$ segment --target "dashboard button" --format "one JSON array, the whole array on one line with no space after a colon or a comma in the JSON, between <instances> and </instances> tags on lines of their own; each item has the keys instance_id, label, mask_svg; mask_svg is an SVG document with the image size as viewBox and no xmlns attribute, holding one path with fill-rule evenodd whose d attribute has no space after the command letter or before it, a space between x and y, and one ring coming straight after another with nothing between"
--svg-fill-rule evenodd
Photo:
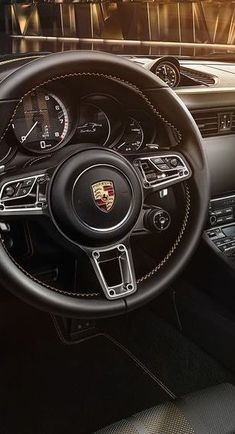
<instances>
[{"instance_id":1,"label":"dashboard button","mask_svg":"<svg viewBox=\"0 0 235 434\"><path fill-rule=\"evenodd\" d=\"M220 215L223 215L224 214L224 210L220 209L221 210L216 210L215 209L214 214L218 216Z\"/></svg>"},{"instance_id":2,"label":"dashboard button","mask_svg":"<svg viewBox=\"0 0 235 434\"><path fill-rule=\"evenodd\" d=\"M13 197L15 193L15 188L11 185L7 186L6 186L3 192L3 193L2 197L4 198L9 197Z\"/></svg>"},{"instance_id":3,"label":"dashboard button","mask_svg":"<svg viewBox=\"0 0 235 434\"><path fill-rule=\"evenodd\" d=\"M208 236L211 238L216 236L216 235L215 231L210 231L209 233L208 231Z\"/></svg>"},{"instance_id":4,"label":"dashboard button","mask_svg":"<svg viewBox=\"0 0 235 434\"><path fill-rule=\"evenodd\" d=\"M233 255L235 252L235 246L233 247L229 247L224 250L224 253L228 256L233 256Z\"/></svg>"},{"instance_id":5,"label":"dashboard button","mask_svg":"<svg viewBox=\"0 0 235 434\"><path fill-rule=\"evenodd\" d=\"M168 170L169 168L170 167L166 164L159 164L157 165L158 169L163 170Z\"/></svg>"},{"instance_id":6,"label":"dashboard button","mask_svg":"<svg viewBox=\"0 0 235 434\"><path fill-rule=\"evenodd\" d=\"M154 158L150 161L154 161L152 162L157 165L162 164L164 164L164 160L163 162L162 158Z\"/></svg>"},{"instance_id":7,"label":"dashboard button","mask_svg":"<svg viewBox=\"0 0 235 434\"><path fill-rule=\"evenodd\" d=\"M156 180L157 178L157 174L154 172L148 172L150 173L146 173L146 179L149 181Z\"/></svg>"},{"instance_id":8,"label":"dashboard button","mask_svg":"<svg viewBox=\"0 0 235 434\"><path fill-rule=\"evenodd\" d=\"M169 164L170 162L170 166L174 168L178 166L178 160L176 158L172 158L171 160L170 158Z\"/></svg>"},{"instance_id":9,"label":"dashboard button","mask_svg":"<svg viewBox=\"0 0 235 434\"><path fill-rule=\"evenodd\" d=\"M152 170L152 166L146 161L142 162L141 163L142 169L146 172L150 170Z\"/></svg>"},{"instance_id":10,"label":"dashboard button","mask_svg":"<svg viewBox=\"0 0 235 434\"><path fill-rule=\"evenodd\" d=\"M220 247L224 245L224 243L221 239L220 241L214 241L215 245L218 247Z\"/></svg>"},{"instance_id":11,"label":"dashboard button","mask_svg":"<svg viewBox=\"0 0 235 434\"><path fill-rule=\"evenodd\" d=\"M217 222L217 218L216 215L212 214L210 217L210 224L213 225Z\"/></svg>"},{"instance_id":12,"label":"dashboard button","mask_svg":"<svg viewBox=\"0 0 235 434\"><path fill-rule=\"evenodd\" d=\"M223 213L230 214L228 213L233 213L233 209L234 208L231 207L227 208L223 210L225 212Z\"/></svg>"},{"instance_id":13,"label":"dashboard button","mask_svg":"<svg viewBox=\"0 0 235 434\"><path fill-rule=\"evenodd\" d=\"M17 197L26 196L30 191L31 187L23 187L25 188L20 188L15 196Z\"/></svg>"},{"instance_id":14,"label":"dashboard button","mask_svg":"<svg viewBox=\"0 0 235 434\"><path fill-rule=\"evenodd\" d=\"M218 224L226 222L225 221L225 217L221 217L217 219L217 222Z\"/></svg>"},{"instance_id":15,"label":"dashboard button","mask_svg":"<svg viewBox=\"0 0 235 434\"><path fill-rule=\"evenodd\" d=\"M33 185L35 178L31 178L24 180L22 183L22 188L27 187L31 187Z\"/></svg>"},{"instance_id":16,"label":"dashboard button","mask_svg":"<svg viewBox=\"0 0 235 434\"><path fill-rule=\"evenodd\" d=\"M224 219L226 222L230 222L234 220L234 219L233 215L229 215L231 216L225 216Z\"/></svg>"}]
</instances>

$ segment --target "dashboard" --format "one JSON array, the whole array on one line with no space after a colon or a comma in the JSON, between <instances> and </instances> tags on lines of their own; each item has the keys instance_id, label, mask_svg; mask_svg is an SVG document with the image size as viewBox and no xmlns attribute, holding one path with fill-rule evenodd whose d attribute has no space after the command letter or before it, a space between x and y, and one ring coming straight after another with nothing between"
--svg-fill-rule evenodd
<instances>
[{"instance_id":1,"label":"dashboard","mask_svg":"<svg viewBox=\"0 0 235 434\"><path fill-rule=\"evenodd\" d=\"M169 149L177 145L173 132L154 115L148 106L144 107L138 96L126 90L121 92L114 82L96 85L94 81L85 85L71 78L63 85L58 81L29 94L18 104L13 123L1 143L0 152L0 173L19 167L31 166L40 159L49 158L71 146L74 147L90 145L110 148L122 154L139 154L158 149ZM162 79L178 96L187 107L193 116L202 136L202 144L207 156L211 179L211 201L206 235L220 252L225 249L229 256L233 255L235 268L235 173L234 169L235 153L235 64L225 62L175 58L171 56L154 57L124 56L137 63ZM28 59L22 58L14 61L0 62L0 81L19 67L38 56ZM168 198L172 204L172 209L176 206L169 187ZM223 233L228 225L234 232L232 236ZM223 234L223 244L219 243Z\"/></svg>"},{"instance_id":2,"label":"dashboard","mask_svg":"<svg viewBox=\"0 0 235 434\"><path fill-rule=\"evenodd\" d=\"M53 155L63 148L88 144L111 148L123 154L141 152L156 148L165 148L176 145L174 139L167 128L150 110L148 106L144 109L139 99L126 91L122 93L113 86L88 84L85 88L71 79L66 86L58 82L42 88L37 92L27 95L18 106L13 123L1 144L0 153L0 166L4 166L6 170L19 164L23 165L40 157ZM203 138L203 145L207 154L211 175L211 195L215 197L235 190L234 160L235 156L235 67L233 63L176 58L172 56L153 57L125 56L158 76L172 87L190 111L196 122ZM0 81L20 66L39 56L30 57L0 62Z\"/></svg>"},{"instance_id":3,"label":"dashboard","mask_svg":"<svg viewBox=\"0 0 235 434\"><path fill-rule=\"evenodd\" d=\"M215 73L207 67L205 71L200 62L191 61L187 60L180 60L173 56L162 56L159 58L149 58L133 57L127 56L130 60L135 62L141 65L156 75L162 80L170 87L175 89L179 87L180 88L190 87L205 86L212 86L217 84L218 79ZM205 65L206 67L207 61Z\"/></svg>"},{"instance_id":4,"label":"dashboard","mask_svg":"<svg viewBox=\"0 0 235 434\"><path fill-rule=\"evenodd\" d=\"M41 88L25 96L17 107L12 125L6 135L0 150L0 164L5 164L20 155L26 158L55 153L65 146L87 144L110 148L124 154L129 153L141 152L153 143L161 144L162 139L167 140L167 134L162 125L157 121L148 107L144 111L137 100L129 98L127 103L125 95L117 95L109 90L98 92L88 87L79 91L71 79L66 90L58 83L50 87ZM76 91L77 97L73 98Z\"/></svg>"}]
</instances>

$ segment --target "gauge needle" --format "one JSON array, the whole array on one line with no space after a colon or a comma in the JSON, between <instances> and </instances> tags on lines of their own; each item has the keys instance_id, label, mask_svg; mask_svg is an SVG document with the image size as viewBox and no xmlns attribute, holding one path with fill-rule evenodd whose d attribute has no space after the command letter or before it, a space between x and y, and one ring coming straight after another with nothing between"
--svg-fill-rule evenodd
<instances>
[{"instance_id":1,"label":"gauge needle","mask_svg":"<svg viewBox=\"0 0 235 434\"><path fill-rule=\"evenodd\" d=\"M120 149L124 144L125 146L126 142L125 142L121 143L121 144L117 146L117 149Z\"/></svg>"},{"instance_id":2,"label":"gauge needle","mask_svg":"<svg viewBox=\"0 0 235 434\"><path fill-rule=\"evenodd\" d=\"M36 121L26 135L22 137L21 143L23 143L27 138L36 126L38 123L38 121Z\"/></svg>"}]
</instances>

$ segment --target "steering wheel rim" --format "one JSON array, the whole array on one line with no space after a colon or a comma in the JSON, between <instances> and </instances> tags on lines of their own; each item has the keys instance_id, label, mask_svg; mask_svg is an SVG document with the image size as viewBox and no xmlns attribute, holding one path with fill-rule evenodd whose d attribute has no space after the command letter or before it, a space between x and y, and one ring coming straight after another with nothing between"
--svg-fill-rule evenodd
<instances>
[{"instance_id":1,"label":"steering wheel rim","mask_svg":"<svg viewBox=\"0 0 235 434\"><path fill-rule=\"evenodd\" d=\"M13 293L36 307L53 313L70 317L79 317L94 318L115 316L137 308L150 301L162 292L168 286L184 267L193 253L201 236L208 208L209 194L209 173L199 131L190 113L174 92L163 83L160 79L143 68L127 60L107 53L85 51L81 52L68 52L50 55L33 61L29 64L22 67L4 80L0 85L0 102L4 101L4 114L1 121L0 130L1 141L13 118L17 106L22 97L34 89L51 81L84 74L91 75L98 75L115 80L126 86L130 86L134 92L140 92L143 97L166 123L172 126L177 134L181 137L181 149L191 168L193 175L186 190L190 193L187 221L180 239L175 241L176 247L166 260L164 257L162 266L157 269L157 273L151 271L147 277L142 278L137 291L127 297L113 300L77 298L59 290L55 291L43 284L20 267L10 255L5 247L4 242L0 243L0 270L5 286Z\"/></svg>"}]
</instances>

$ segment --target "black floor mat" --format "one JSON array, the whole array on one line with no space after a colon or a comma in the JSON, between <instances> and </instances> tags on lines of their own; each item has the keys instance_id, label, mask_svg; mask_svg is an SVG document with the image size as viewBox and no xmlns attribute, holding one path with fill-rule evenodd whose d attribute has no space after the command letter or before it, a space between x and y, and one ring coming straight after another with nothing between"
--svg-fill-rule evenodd
<instances>
[{"instance_id":1,"label":"black floor mat","mask_svg":"<svg viewBox=\"0 0 235 434\"><path fill-rule=\"evenodd\" d=\"M227 382L234 382L234 378L232 374L224 368L204 351L159 317L149 309L142 310L127 315L121 319L114 319L105 322L104 327L109 330L109 333L125 346L148 367L150 371L160 378L169 389L177 396L179 396L217 384Z\"/></svg>"},{"instance_id":2,"label":"black floor mat","mask_svg":"<svg viewBox=\"0 0 235 434\"><path fill-rule=\"evenodd\" d=\"M103 336L96 337L77 345L65 346L57 338L48 315L36 311L22 304L17 302L14 309L6 309L4 305L0 305L0 342L1 348L0 371L0 430L2 434L72 434L89 433L116 420L148 407L169 399L166 393L141 369L124 352Z\"/></svg>"}]
</instances>

